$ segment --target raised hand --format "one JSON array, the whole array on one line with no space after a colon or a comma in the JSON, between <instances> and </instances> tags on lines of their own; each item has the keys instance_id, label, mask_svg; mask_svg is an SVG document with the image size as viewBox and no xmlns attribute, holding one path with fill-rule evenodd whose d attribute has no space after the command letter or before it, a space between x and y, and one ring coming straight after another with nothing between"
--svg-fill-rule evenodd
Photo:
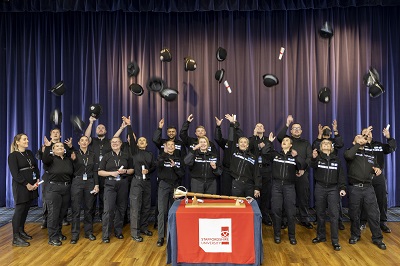
<instances>
[{"instance_id":1,"label":"raised hand","mask_svg":"<svg viewBox=\"0 0 400 266\"><path fill-rule=\"evenodd\" d=\"M312 155L314 159L318 157L318 153L317 149L314 149Z\"/></svg>"},{"instance_id":2,"label":"raised hand","mask_svg":"<svg viewBox=\"0 0 400 266\"><path fill-rule=\"evenodd\" d=\"M294 120L292 115L288 115L286 123L286 126L289 127L291 123L293 123Z\"/></svg>"},{"instance_id":3,"label":"raised hand","mask_svg":"<svg viewBox=\"0 0 400 266\"><path fill-rule=\"evenodd\" d=\"M219 126L221 126L223 119L219 119L219 118L215 116L216 125Z\"/></svg>"},{"instance_id":4,"label":"raised hand","mask_svg":"<svg viewBox=\"0 0 400 266\"><path fill-rule=\"evenodd\" d=\"M72 148L73 144L72 146L72 138L69 138L65 140L64 143L70 148Z\"/></svg>"},{"instance_id":5,"label":"raised hand","mask_svg":"<svg viewBox=\"0 0 400 266\"><path fill-rule=\"evenodd\" d=\"M226 114L225 117L228 121L229 120L230 123L232 123L236 120L234 120L234 116L229 114Z\"/></svg>"},{"instance_id":6,"label":"raised hand","mask_svg":"<svg viewBox=\"0 0 400 266\"><path fill-rule=\"evenodd\" d=\"M164 118L162 118L159 122L159 128L163 128L164 124Z\"/></svg>"},{"instance_id":7,"label":"raised hand","mask_svg":"<svg viewBox=\"0 0 400 266\"><path fill-rule=\"evenodd\" d=\"M274 136L273 132L270 132L269 137L269 141L272 142L275 140L276 136Z\"/></svg>"},{"instance_id":8,"label":"raised hand","mask_svg":"<svg viewBox=\"0 0 400 266\"><path fill-rule=\"evenodd\" d=\"M92 123L97 120L95 117L91 116L89 118L89 122Z\"/></svg>"},{"instance_id":9,"label":"raised hand","mask_svg":"<svg viewBox=\"0 0 400 266\"><path fill-rule=\"evenodd\" d=\"M46 136L44 136L44 145L48 147L51 146L51 142L48 140Z\"/></svg>"},{"instance_id":10,"label":"raised hand","mask_svg":"<svg viewBox=\"0 0 400 266\"><path fill-rule=\"evenodd\" d=\"M318 124L318 138L322 138L323 132L323 128L321 124Z\"/></svg>"},{"instance_id":11,"label":"raised hand","mask_svg":"<svg viewBox=\"0 0 400 266\"><path fill-rule=\"evenodd\" d=\"M388 129L384 128L382 132L384 136L384 137L389 138L390 138L390 133Z\"/></svg>"},{"instance_id":12,"label":"raised hand","mask_svg":"<svg viewBox=\"0 0 400 266\"><path fill-rule=\"evenodd\" d=\"M188 122L192 122L194 118L193 119L193 114L190 114L187 119Z\"/></svg>"},{"instance_id":13,"label":"raised hand","mask_svg":"<svg viewBox=\"0 0 400 266\"><path fill-rule=\"evenodd\" d=\"M128 117L122 116L123 124L124 124L126 125L123 127L127 127L125 126L131 125L131 120L129 115ZM122 128L122 125L121 126Z\"/></svg>"},{"instance_id":14,"label":"raised hand","mask_svg":"<svg viewBox=\"0 0 400 266\"><path fill-rule=\"evenodd\" d=\"M333 131L338 131L337 126L337 120L333 120L332 127Z\"/></svg>"}]
</instances>

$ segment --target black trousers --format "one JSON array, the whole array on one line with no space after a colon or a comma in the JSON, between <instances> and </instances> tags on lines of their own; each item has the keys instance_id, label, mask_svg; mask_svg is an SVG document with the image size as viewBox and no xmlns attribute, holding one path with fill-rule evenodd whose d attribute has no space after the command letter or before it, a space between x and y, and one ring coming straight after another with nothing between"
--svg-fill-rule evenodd
<instances>
[{"instance_id":1,"label":"black trousers","mask_svg":"<svg viewBox=\"0 0 400 266\"><path fill-rule=\"evenodd\" d=\"M148 230L148 226L149 222L151 206L151 181L148 179L144 180L142 179L138 179L134 176L131 183L130 196L129 194L130 202L130 222L131 236L136 237L140 235L140 231L144 231Z\"/></svg>"},{"instance_id":2,"label":"black trousers","mask_svg":"<svg viewBox=\"0 0 400 266\"><path fill-rule=\"evenodd\" d=\"M374 176L372 183L375 193L380 213L380 224L384 224L387 220L387 189L386 178L383 173L382 174L378 176ZM367 215L365 211L366 210L362 210L361 215L361 221L366 222L367 220Z\"/></svg>"},{"instance_id":3,"label":"black trousers","mask_svg":"<svg viewBox=\"0 0 400 266\"><path fill-rule=\"evenodd\" d=\"M81 206L83 206L84 214L84 229L85 235L89 235L93 233L93 219L94 213L93 204L96 196L90 193L94 188L95 185L93 177L87 180L83 180L81 176L79 177L74 177L71 188L71 198L72 202L71 206L72 210L72 222L71 231L72 239L79 239L80 229L80 218Z\"/></svg>"},{"instance_id":4,"label":"black trousers","mask_svg":"<svg viewBox=\"0 0 400 266\"><path fill-rule=\"evenodd\" d=\"M71 186L70 184L66 185L63 183L58 183L54 184L49 182L46 189L46 199L48 210L48 215L47 226L48 230L49 240L54 240L58 239L61 235L62 221L67 212L70 201Z\"/></svg>"},{"instance_id":5,"label":"black trousers","mask_svg":"<svg viewBox=\"0 0 400 266\"><path fill-rule=\"evenodd\" d=\"M237 180L233 179L232 182L232 196L245 197L254 197L254 184L244 182L240 180Z\"/></svg>"},{"instance_id":6,"label":"black trousers","mask_svg":"<svg viewBox=\"0 0 400 266\"><path fill-rule=\"evenodd\" d=\"M271 208L272 178L272 172L263 172L262 174L261 172L262 179L262 183L261 194L259 200L258 200L263 219L264 221L268 221L270 220Z\"/></svg>"},{"instance_id":7,"label":"black trousers","mask_svg":"<svg viewBox=\"0 0 400 266\"><path fill-rule=\"evenodd\" d=\"M297 197L296 202L299 212L300 217L299 217L301 222L310 222L310 217L308 212L309 206L310 191L309 178L309 174L307 171L301 176L296 178L295 188Z\"/></svg>"},{"instance_id":8,"label":"black trousers","mask_svg":"<svg viewBox=\"0 0 400 266\"><path fill-rule=\"evenodd\" d=\"M104 197L105 187L104 189L105 184L105 180L103 177L99 177L99 192L95 199L94 203L93 204L93 209L96 210L97 204L98 203L99 216L102 217L104 210Z\"/></svg>"},{"instance_id":9,"label":"black trousers","mask_svg":"<svg viewBox=\"0 0 400 266\"><path fill-rule=\"evenodd\" d=\"M317 237L321 239L326 239L326 208L328 208L328 212L330 220L331 228L331 239L332 243L339 243L338 234L339 208L339 204L340 200L338 186L336 185L326 187L316 182L315 189L315 204L317 216Z\"/></svg>"},{"instance_id":10,"label":"black trousers","mask_svg":"<svg viewBox=\"0 0 400 266\"><path fill-rule=\"evenodd\" d=\"M20 231L24 231L24 226L27 218L28 212L32 203L32 200L26 202L17 204L15 206L15 210L12 219L12 223L13 233L14 235L19 233Z\"/></svg>"},{"instance_id":11,"label":"black trousers","mask_svg":"<svg viewBox=\"0 0 400 266\"><path fill-rule=\"evenodd\" d=\"M224 166L223 171L221 177L220 187L220 191L221 195L225 195L229 196L232 195L232 177L231 177L229 168L225 168Z\"/></svg>"},{"instance_id":12,"label":"black trousers","mask_svg":"<svg viewBox=\"0 0 400 266\"><path fill-rule=\"evenodd\" d=\"M201 181L197 179L193 178L191 180L191 186L192 192L197 193L216 194L217 192L217 183L216 179L208 181Z\"/></svg>"},{"instance_id":13,"label":"black trousers","mask_svg":"<svg viewBox=\"0 0 400 266\"><path fill-rule=\"evenodd\" d=\"M174 200L173 198L175 185L168 184L168 183L162 180L160 182L159 180L158 191L158 238L164 238L165 232L165 225L168 212L172 205Z\"/></svg>"},{"instance_id":14,"label":"black trousers","mask_svg":"<svg viewBox=\"0 0 400 266\"><path fill-rule=\"evenodd\" d=\"M271 200L273 220L274 237L280 237L281 232L282 216L283 207L286 214L287 219L288 223L288 232L289 238L295 238L295 226L296 204L296 195L295 184L282 184L282 181L273 178L272 183L272 196Z\"/></svg>"},{"instance_id":15,"label":"black trousers","mask_svg":"<svg viewBox=\"0 0 400 266\"><path fill-rule=\"evenodd\" d=\"M102 239L109 238L113 226L114 224L114 234L122 234L123 224L125 211L127 207L128 197L128 183L129 183L127 178L122 179L118 181L114 180L109 180L106 178L100 178L102 179L106 179L104 183L104 211L102 217Z\"/></svg>"},{"instance_id":16,"label":"black trousers","mask_svg":"<svg viewBox=\"0 0 400 266\"><path fill-rule=\"evenodd\" d=\"M360 222L360 213L363 208L367 215L367 220L369 224L372 235L372 241L379 241L383 239L382 233L380 227L379 217L380 217L379 209L375 193L373 187L371 186L358 187L350 185L348 186L349 194L349 213L351 221L351 237L361 237Z\"/></svg>"}]
</instances>

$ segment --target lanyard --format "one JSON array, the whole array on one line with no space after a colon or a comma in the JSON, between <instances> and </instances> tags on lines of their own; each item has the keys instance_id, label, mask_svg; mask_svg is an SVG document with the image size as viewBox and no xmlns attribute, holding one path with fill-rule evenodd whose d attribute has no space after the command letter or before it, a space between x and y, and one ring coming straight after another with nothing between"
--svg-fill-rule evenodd
<instances>
[{"instance_id":1,"label":"lanyard","mask_svg":"<svg viewBox=\"0 0 400 266\"><path fill-rule=\"evenodd\" d=\"M118 161L114 159L115 166L119 168L120 164L120 159L118 159ZM114 153L112 150L112 155L114 158ZM119 157L117 154L115 155L118 157Z\"/></svg>"},{"instance_id":2,"label":"lanyard","mask_svg":"<svg viewBox=\"0 0 400 266\"><path fill-rule=\"evenodd\" d=\"M81 153L83 152L79 149L79 151L82 156L82 160L85 167L84 173L86 174L87 170L88 163L89 157L89 151L87 151L86 155L85 153ZM85 155L87 157L86 160L85 162L85 157L84 159Z\"/></svg>"},{"instance_id":3,"label":"lanyard","mask_svg":"<svg viewBox=\"0 0 400 266\"><path fill-rule=\"evenodd\" d=\"M27 152L25 152L26 154L26 156L25 156L22 152L19 153L26 159L29 164L30 168L33 169L34 167L32 164L32 163L31 159L30 159L26 157L27 156L28 156Z\"/></svg>"}]
</instances>

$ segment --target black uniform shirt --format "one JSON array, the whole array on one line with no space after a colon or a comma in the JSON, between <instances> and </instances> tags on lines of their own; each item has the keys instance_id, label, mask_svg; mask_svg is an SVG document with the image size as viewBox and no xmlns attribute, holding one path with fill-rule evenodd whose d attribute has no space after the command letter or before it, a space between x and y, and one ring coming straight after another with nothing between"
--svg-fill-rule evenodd
<instances>
[{"instance_id":1,"label":"black uniform shirt","mask_svg":"<svg viewBox=\"0 0 400 266\"><path fill-rule=\"evenodd\" d=\"M46 146L45 151L44 151L42 160L46 168L49 175L49 181L60 182L71 182L73 173L73 164L71 158L67 157L66 156L62 158L59 156L50 154L51 147Z\"/></svg>"},{"instance_id":2,"label":"black uniform shirt","mask_svg":"<svg viewBox=\"0 0 400 266\"><path fill-rule=\"evenodd\" d=\"M85 173L87 176L87 178L94 178L95 185L98 185L98 163L93 152L87 150L85 154L80 148L78 151L75 151L76 159L73 163L74 167L74 176L77 177L82 177Z\"/></svg>"}]
</instances>

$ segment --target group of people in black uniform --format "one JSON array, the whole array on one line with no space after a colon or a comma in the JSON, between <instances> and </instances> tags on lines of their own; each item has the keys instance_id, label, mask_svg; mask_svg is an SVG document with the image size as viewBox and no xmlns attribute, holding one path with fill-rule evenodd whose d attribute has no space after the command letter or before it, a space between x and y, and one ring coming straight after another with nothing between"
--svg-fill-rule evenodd
<instances>
[{"instance_id":1,"label":"group of people in black uniform","mask_svg":"<svg viewBox=\"0 0 400 266\"><path fill-rule=\"evenodd\" d=\"M78 141L79 149L74 149L71 138L62 143L60 129L53 129L50 133L50 140L44 137L44 144L35 157L28 148L28 136L19 133L14 139L8 161L13 180L12 184L16 208L13 218L13 246L29 246L30 235L25 232L24 226L29 208L33 200L38 197L39 173L36 157L43 161L43 201L50 245L59 246L67 238L61 232L63 221L70 205L72 211L71 244L77 244L80 234L80 213L84 210L84 236L92 241L96 239L93 230L93 218L98 204L102 222L102 243L109 243L112 231L117 239L123 239L124 218L130 218L130 231L133 241L143 242L143 235L150 236L154 233L148 229L151 212L151 174L157 170L157 194L156 223L158 230L157 246L164 245L165 225L168 211L172 204L174 188L181 185L187 168L190 179L191 192L251 197L257 198L266 225L273 226L274 243L281 244L281 230L287 227L290 245L297 244L295 233L297 205L299 224L309 229L313 228L309 213L309 170L314 168L315 200L317 235L311 242L315 243L326 242L326 209L329 215L332 245L334 250L340 250L338 230L343 230L341 207L341 197L349 194L349 213L351 224L349 244L355 244L360 240L362 228L367 220L371 230L373 243L381 249L386 249L381 232L391 233L387 223L387 198L386 179L383 173L384 165L384 155L396 151L396 142L390 135L388 128L382 129L388 143L375 142L372 137L372 127L365 128L353 139L353 146L344 152L347 168L347 181L338 152L344 145L342 136L338 133L337 122L333 120L332 127L318 125L318 137L312 144L301 137L302 132L301 125L295 122L291 114L287 117L286 124L276 136L272 133L266 136L264 126L260 123L256 124L252 137L245 137L234 115L224 115L230 124L228 136L223 137L221 127L223 119L215 117L216 124L214 140L223 151L222 160L215 145L207 138L204 126L197 126L194 137L189 136L188 131L194 118L191 113L183 124L178 139L176 127L170 126L166 132L167 138L162 138L164 119L160 120L152 140L160 151L157 160L147 148L147 139L143 137L137 138L132 129L130 117L122 117L122 125L110 140L106 136L106 127L100 123L96 128L96 137L92 137L92 128L96 118L90 116L88 128ZM126 143L121 140L120 135L127 128ZM276 138L281 148L275 151L273 143Z\"/></svg>"}]
</instances>

